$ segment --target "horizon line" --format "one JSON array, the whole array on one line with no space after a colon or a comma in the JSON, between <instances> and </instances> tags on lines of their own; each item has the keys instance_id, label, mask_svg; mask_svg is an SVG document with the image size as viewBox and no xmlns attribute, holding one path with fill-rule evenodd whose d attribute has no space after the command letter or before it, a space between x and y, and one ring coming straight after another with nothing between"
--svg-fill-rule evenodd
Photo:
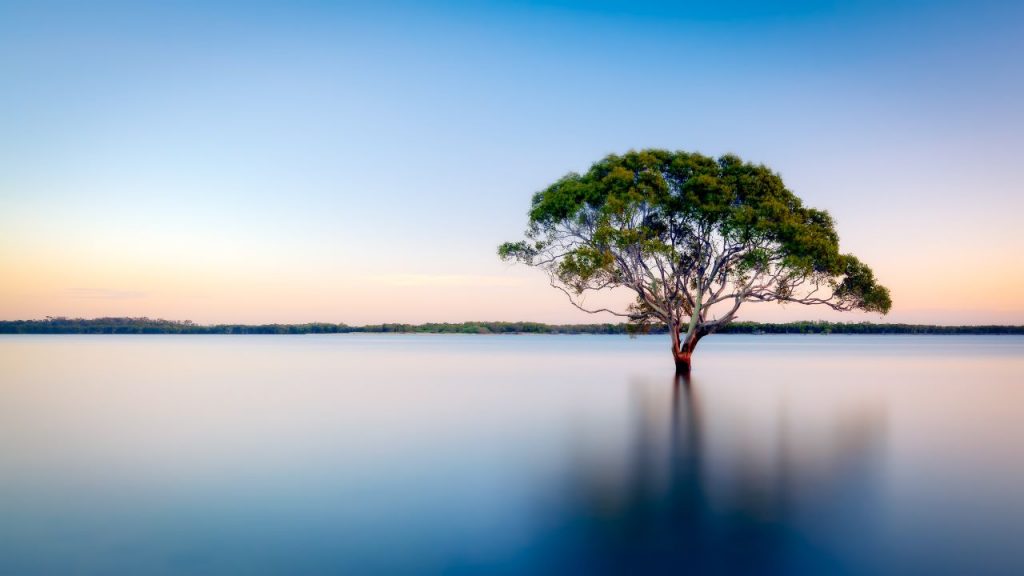
<instances>
[{"instance_id":1,"label":"horizon line","mask_svg":"<svg viewBox=\"0 0 1024 576\"><path fill-rule=\"evenodd\" d=\"M161 323L202 328L233 327L282 327L331 326L351 328L384 327L384 326L418 328L429 326L455 326L477 324L503 325L525 324L548 327L582 327L605 326L624 327L631 324L625 321L611 322L591 322L557 323L527 320L468 320L455 322L445 321L434 321L414 323L406 322L378 322L359 324L326 321L253 323L199 323L187 319L179 320L141 316L105 316L89 318L60 316L46 316L41 319L0 319L0 325L19 323L52 323L56 321L79 322L100 322L104 321ZM805 324L835 326L915 327L922 328L1007 328L1024 329L1024 324L941 324L894 322L810 320L796 320L781 322L768 322L744 320L738 320L723 326L793 326ZM665 327L660 324L652 324L650 329L659 330Z\"/></svg>"}]
</instances>

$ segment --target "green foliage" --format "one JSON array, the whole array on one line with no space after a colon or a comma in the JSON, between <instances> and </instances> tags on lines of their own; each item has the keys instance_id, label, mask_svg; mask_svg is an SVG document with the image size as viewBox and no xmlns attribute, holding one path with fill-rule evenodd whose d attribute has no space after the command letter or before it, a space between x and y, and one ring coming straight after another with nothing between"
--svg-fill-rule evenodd
<instances>
[{"instance_id":1,"label":"green foliage","mask_svg":"<svg viewBox=\"0 0 1024 576\"><path fill-rule=\"evenodd\" d=\"M884 313L888 312L892 304L888 289L876 283L872 270L852 255L848 255L844 257L845 271L845 277L835 285L835 295L841 299L849 298L856 302L858 307L865 310Z\"/></svg>"},{"instance_id":2,"label":"green foliage","mask_svg":"<svg viewBox=\"0 0 1024 576\"><path fill-rule=\"evenodd\" d=\"M621 315L630 318L640 333L656 322L677 329L693 320L691 332L710 333L732 321L740 302L769 301L827 305L836 309L887 313L892 305L888 290L876 282L873 272L855 257L841 252L833 220L827 212L805 206L784 184L780 176L763 165L748 163L731 154L715 159L700 154L652 149L607 156L582 174L570 173L532 197L525 239L499 245L499 257L543 268L576 306L584 308L575 298L588 290L623 287L636 291L638 302ZM714 305L727 306L717 317L708 312Z\"/></svg>"}]
</instances>

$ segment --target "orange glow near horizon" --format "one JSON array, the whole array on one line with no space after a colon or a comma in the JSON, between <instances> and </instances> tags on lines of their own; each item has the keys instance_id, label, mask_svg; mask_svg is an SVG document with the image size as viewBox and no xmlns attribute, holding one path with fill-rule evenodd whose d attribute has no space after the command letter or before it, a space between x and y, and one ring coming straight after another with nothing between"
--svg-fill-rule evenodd
<instances>
[{"instance_id":1,"label":"orange glow near horizon","mask_svg":"<svg viewBox=\"0 0 1024 576\"><path fill-rule=\"evenodd\" d=\"M31 255L7 250L0 252L0 270L5 281L0 285L0 318L11 320L61 316L71 317L142 316L210 323L293 323L319 321L358 324L374 323L490 320L586 323L621 320L609 315L591 315L575 310L561 293L549 286L542 272L496 263L484 267L486 274L354 273L322 263L279 263L275 270L260 262L231 256L192 261L182 258L160 261L98 253ZM814 319L949 324L1024 323L1024 273L1018 268L997 284L1003 289L980 294L975 280L987 272L981 267L963 270L959 280L929 273L928 268L911 266L901 271L891 262L875 269L892 291L895 305L889 316L855 313L840 314L819 306L748 304L739 313L744 320L775 321ZM594 296L592 302L624 303L629 295Z\"/></svg>"}]
</instances>

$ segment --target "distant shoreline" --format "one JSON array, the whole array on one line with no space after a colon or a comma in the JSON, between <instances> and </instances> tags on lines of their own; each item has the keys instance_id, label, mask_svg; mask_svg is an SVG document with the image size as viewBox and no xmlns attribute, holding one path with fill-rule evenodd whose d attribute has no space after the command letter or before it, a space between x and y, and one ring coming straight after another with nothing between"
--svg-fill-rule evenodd
<instances>
[{"instance_id":1,"label":"distant shoreline","mask_svg":"<svg viewBox=\"0 0 1024 576\"><path fill-rule=\"evenodd\" d=\"M202 325L187 321L174 321L144 318L118 318L72 319L59 317L41 320L0 321L0 334L318 334L356 333L449 334L593 334L622 335L631 333L627 324L550 324L531 322L477 322L409 324L393 323L358 326L328 323L282 324L263 324L259 325L233 324ZM1024 335L1024 326L1000 325L970 325L956 326L808 321L781 323L735 322L720 330L720 334L925 334L948 335ZM651 328L650 333L663 334L666 328Z\"/></svg>"}]
</instances>

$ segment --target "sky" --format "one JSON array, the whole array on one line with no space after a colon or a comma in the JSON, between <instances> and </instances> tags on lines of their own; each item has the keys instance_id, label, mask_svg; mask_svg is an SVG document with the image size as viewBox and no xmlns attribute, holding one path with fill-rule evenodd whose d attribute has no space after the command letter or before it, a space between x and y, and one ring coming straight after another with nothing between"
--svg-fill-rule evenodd
<instances>
[{"instance_id":1,"label":"sky","mask_svg":"<svg viewBox=\"0 0 1024 576\"><path fill-rule=\"evenodd\" d=\"M1024 131L1024 4L1009 2L898 1L688 2L601 1L293 2L53 3L0 1L0 318L147 316L207 323L322 322L366 323L489 320L564 322L608 321L575 310L540 271L500 262L496 245L522 237L531 195L570 171L580 171L609 153L655 147L717 155L729 152L772 167L807 204L831 211L843 248L870 264L895 301L885 321L947 324L1024 323L1024 191L1020 177ZM740 319L775 321L814 319L883 321L878 314L838 313L819 307L770 304L742 308Z\"/></svg>"}]
</instances>

